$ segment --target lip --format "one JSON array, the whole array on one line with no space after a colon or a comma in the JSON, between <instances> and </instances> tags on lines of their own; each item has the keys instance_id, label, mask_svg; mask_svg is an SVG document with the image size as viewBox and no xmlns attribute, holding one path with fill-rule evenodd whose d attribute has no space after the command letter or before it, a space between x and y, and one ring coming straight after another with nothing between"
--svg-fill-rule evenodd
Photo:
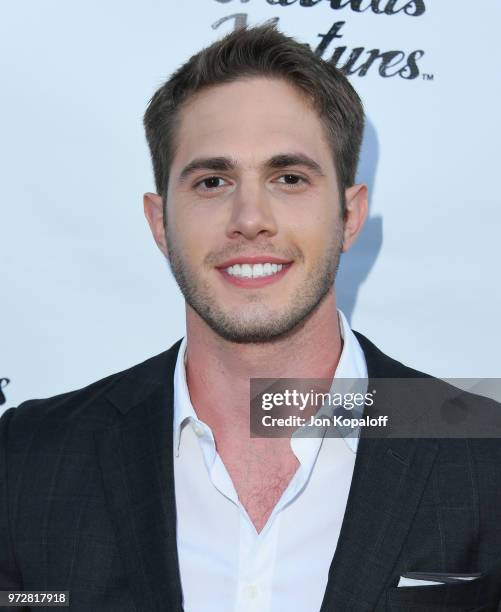
<instances>
[{"instance_id":1,"label":"lip","mask_svg":"<svg viewBox=\"0 0 501 612\"><path fill-rule=\"evenodd\" d=\"M226 272L224 268L220 267L217 268L224 280L237 287L254 289L266 286L275 283L282 279L292 266L294 262L281 261L274 258L263 259L262 258L250 260L249 258L243 258L239 259L235 259L233 263L281 263L284 267L279 271L272 275L253 278L245 277L235 277ZM235 264L225 264L225 268Z\"/></svg>"}]
</instances>

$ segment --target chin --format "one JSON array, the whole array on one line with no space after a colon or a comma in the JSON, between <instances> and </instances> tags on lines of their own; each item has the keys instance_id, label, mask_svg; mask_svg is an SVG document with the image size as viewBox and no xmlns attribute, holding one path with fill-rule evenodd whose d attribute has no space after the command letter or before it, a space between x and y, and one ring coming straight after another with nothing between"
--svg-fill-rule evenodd
<instances>
[{"instance_id":1,"label":"chin","mask_svg":"<svg viewBox=\"0 0 501 612\"><path fill-rule=\"evenodd\" d=\"M237 320L231 317L223 315L216 320L210 316L209 318L203 317L205 321L216 334L228 341L240 344L258 344L275 342L286 338L302 327L309 316L297 317L269 313L258 320L257 322L255 317L251 320L245 321L241 318Z\"/></svg>"}]
</instances>

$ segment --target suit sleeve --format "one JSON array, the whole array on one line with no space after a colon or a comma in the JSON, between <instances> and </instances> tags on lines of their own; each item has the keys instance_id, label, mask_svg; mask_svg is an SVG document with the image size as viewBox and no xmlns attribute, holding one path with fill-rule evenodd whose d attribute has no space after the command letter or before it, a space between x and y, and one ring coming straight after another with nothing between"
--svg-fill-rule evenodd
<instances>
[{"instance_id":1,"label":"suit sleeve","mask_svg":"<svg viewBox=\"0 0 501 612\"><path fill-rule=\"evenodd\" d=\"M10 422L15 410L14 408L9 408L0 418L0 590L18 590L22 589L22 580L21 575L15 561L13 545L10 528L8 479L7 450L8 431ZM6 609L0 606L0 610Z\"/></svg>"}]
</instances>

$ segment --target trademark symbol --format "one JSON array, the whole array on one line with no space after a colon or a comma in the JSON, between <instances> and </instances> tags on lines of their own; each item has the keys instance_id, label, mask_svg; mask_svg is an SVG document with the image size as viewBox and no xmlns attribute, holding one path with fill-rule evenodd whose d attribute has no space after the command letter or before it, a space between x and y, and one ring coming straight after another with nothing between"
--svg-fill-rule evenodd
<instances>
[{"instance_id":1,"label":"trademark symbol","mask_svg":"<svg viewBox=\"0 0 501 612\"><path fill-rule=\"evenodd\" d=\"M433 81L434 79L434 74L424 73L422 74L423 80L429 81Z\"/></svg>"}]
</instances>

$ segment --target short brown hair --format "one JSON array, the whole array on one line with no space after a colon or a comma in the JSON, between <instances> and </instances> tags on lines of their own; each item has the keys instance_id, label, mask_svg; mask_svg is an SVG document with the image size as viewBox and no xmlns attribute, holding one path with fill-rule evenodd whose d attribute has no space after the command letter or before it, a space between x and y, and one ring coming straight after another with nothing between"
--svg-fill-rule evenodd
<instances>
[{"instance_id":1,"label":"short brown hair","mask_svg":"<svg viewBox=\"0 0 501 612\"><path fill-rule=\"evenodd\" d=\"M315 55L308 45L302 44L278 31L272 23L259 26L237 29L194 55L175 72L156 92L151 99L144 116L144 125L152 160L157 192L165 199L169 177L169 173L175 150L176 127L180 108L191 96L208 87L232 82L240 79L258 76L281 78L308 95L326 128L328 139L332 148L342 202L344 202L344 189L354 184L364 125L364 113L360 98L346 77L333 65Z\"/></svg>"}]
</instances>

